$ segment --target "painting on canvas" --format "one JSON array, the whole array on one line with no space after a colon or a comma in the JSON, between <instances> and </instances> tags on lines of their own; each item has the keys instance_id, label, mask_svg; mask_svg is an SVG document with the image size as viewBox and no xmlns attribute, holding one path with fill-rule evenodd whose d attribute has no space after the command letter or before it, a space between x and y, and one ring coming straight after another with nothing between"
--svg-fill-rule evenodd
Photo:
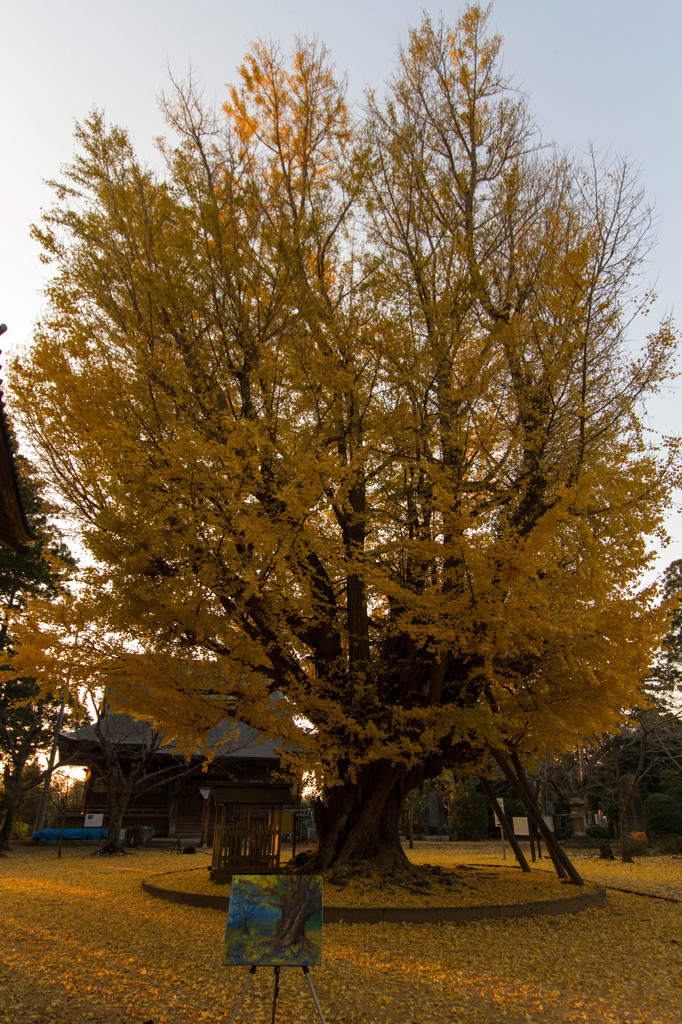
<instances>
[{"instance_id":1,"label":"painting on canvas","mask_svg":"<svg viewBox=\"0 0 682 1024\"><path fill-rule=\"evenodd\" d=\"M239 875L232 878L224 947L223 963L227 965L271 965L275 966L320 965L322 952L322 878L311 875Z\"/></svg>"}]
</instances>

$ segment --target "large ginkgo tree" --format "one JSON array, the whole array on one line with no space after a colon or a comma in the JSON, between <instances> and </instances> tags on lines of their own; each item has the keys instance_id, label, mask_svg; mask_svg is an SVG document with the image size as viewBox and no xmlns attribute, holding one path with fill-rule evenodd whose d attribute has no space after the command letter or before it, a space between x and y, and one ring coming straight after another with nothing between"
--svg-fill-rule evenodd
<instances>
[{"instance_id":1,"label":"large ginkgo tree","mask_svg":"<svg viewBox=\"0 0 682 1024\"><path fill-rule=\"evenodd\" d=\"M190 81L165 98L170 133L155 169L138 160L127 133L95 112L77 129L78 155L55 184L56 202L35 231L53 273L31 351L16 363L11 378L12 403L51 483L97 564L91 587L110 630L136 646L197 665L196 683L172 687L150 680L141 709L171 731L197 729L231 697L238 718L276 732L303 727L296 744L323 788L317 803L318 849L313 868L367 858L391 868L405 865L398 832L401 803L418 781L457 763L482 771L492 759L523 782L522 762L609 726L630 703L666 623L652 592L639 586L676 477L672 460L642 429L643 404L668 375L675 348L671 326L663 322L633 350L630 326L640 327L649 299L639 276L650 239L648 210L626 160L576 159L542 143L524 99L502 75L500 40L488 31L485 12L472 5L452 29L426 19L410 36L383 97L369 96L363 111L349 109L328 53L318 44L297 43L291 58L259 42L250 49L221 110L208 109Z\"/></svg>"}]
</instances>

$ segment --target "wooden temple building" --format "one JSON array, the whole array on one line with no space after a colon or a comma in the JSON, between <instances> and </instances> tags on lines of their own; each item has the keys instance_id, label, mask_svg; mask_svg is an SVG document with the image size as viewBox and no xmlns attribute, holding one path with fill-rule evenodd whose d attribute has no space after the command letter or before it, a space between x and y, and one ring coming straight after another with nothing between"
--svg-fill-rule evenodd
<instances>
[{"instance_id":1,"label":"wooden temple building","mask_svg":"<svg viewBox=\"0 0 682 1024\"><path fill-rule=\"evenodd\" d=\"M11 437L4 407L4 400L0 388L0 545L15 551L34 540L28 524L20 493L13 452L14 443ZM0 324L0 335L4 334L7 329L5 324Z\"/></svg>"},{"instance_id":2,"label":"wooden temple building","mask_svg":"<svg viewBox=\"0 0 682 1024\"><path fill-rule=\"evenodd\" d=\"M210 761L199 751L187 758L177 751L175 743L159 743L150 758L146 779L133 795L123 818L123 828L138 827L153 831L153 836L171 838L194 844L213 845L216 874L234 873L234 865L256 871L278 870L283 811L291 812L283 824L289 824L298 801L296 786L283 780L280 771L279 742L241 723L225 720L208 732L207 743L212 755ZM66 821L67 828L79 828L86 819L107 827L107 791L101 768L102 752L94 724L60 734L58 741L60 760L88 768L81 814ZM109 714L106 721L107 738L115 742L123 770L154 743L150 725L121 714Z\"/></svg>"}]
</instances>

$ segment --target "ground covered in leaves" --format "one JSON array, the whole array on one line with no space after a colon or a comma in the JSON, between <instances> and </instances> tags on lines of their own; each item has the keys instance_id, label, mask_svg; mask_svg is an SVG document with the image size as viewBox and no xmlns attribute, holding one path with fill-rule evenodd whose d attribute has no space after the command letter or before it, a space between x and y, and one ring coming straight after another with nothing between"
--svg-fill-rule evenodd
<instances>
[{"instance_id":1,"label":"ground covered in leaves","mask_svg":"<svg viewBox=\"0 0 682 1024\"><path fill-rule=\"evenodd\" d=\"M443 863L420 863L420 875L415 876L366 871L357 872L340 870L324 877L324 904L335 907L437 907L500 904L553 900L575 894L576 890L560 882L554 873L536 872L525 874L494 864L476 867L455 860L444 852L434 856ZM229 895L229 885L217 885L210 880L207 867L202 866L153 876L150 881L161 887L189 893L216 894Z\"/></svg>"},{"instance_id":2,"label":"ground covered in leaves","mask_svg":"<svg viewBox=\"0 0 682 1024\"><path fill-rule=\"evenodd\" d=\"M325 925L323 963L312 972L328 1024L573 1024L584 1021L616 1024L678 1024L682 1017L682 904L669 900L682 897L682 858L640 858L629 867L578 854L574 859L585 877L623 887L645 889L668 900L609 891L607 907L569 916L449 925ZM186 865L165 851L141 850L120 858L92 858L87 848L68 849L59 860L54 848L17 847L0 862L0 1024L146 1024L227 1023L246 971L220 966L224 912L166 904L142 893L140 880ZM424 843L409 852L412 860L458 871L461 861L485 866L489 884L498 887L502 901L509 877L520 884L519 900L528 900L522 877L508 858L506 873L491 870L502 862L496 847ZM301 971L283 970L277 1024L303 1024L316 1018ZM238 1022L254 1024L271 1020L272 972L260 968Z\"/></svg>"}]
</instances>

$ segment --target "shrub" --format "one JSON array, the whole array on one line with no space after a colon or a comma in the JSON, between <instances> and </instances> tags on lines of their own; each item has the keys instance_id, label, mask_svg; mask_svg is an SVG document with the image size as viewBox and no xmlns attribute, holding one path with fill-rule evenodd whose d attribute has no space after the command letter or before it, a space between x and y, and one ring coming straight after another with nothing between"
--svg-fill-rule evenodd
<instances>
[{"instance_id":1,"label":"shrub","mask_svg":"<svg viewBox=\"0 0 682 1024\"><path fill-rule=\"evenodd\" d=\"M644 840L638 840L632 839L630 842L630 849L633 857L637 857L647 855L650 851L648 842Z\"/></svg>"},{"instance_id":2,"label":"shrub","mask_svg":"<svg viewBox=\"0 0 682 1024\"><path fill-rule=\"evenodd\" d=\"M526 816L527 812L518 798L514 796L504 795L504 812L509 821L515 816Z\"/></svg>"},{"instance_id":3,"label":"shrub","mask_svg":"<svg viewBox=\"0 0 682 1024\"><path fill-rule=\"evenodd\" d=\"M661 774L659 782L659 792L671 797L679 804L682 805L682 775L679 771L667 770L663 770Z\"/></svg>"},{"instance_id":4,"label":"shrub","mask_svg":"<svg viewBox=\"0 0 682 1024\"><path fill-rule=\"evenodd\" d=\"M475 783L470 782L456 787L450 796L450 807L453 828L460 839L480 839L486 837L488 826L488 802L484 795L477 789Z\"/></svg>"},{"instance_id":5,"label":"shrub","mask_svg":"<svg viewBox=\"0 0 682 1024\"><path fill-rule=\"evenodd\" d=\"M664 836L658 841L657 846L661 854L675 854L682 855L682 836Z\"/></svg>"},{"instance_id":6,"label":"shrub","mask_svg":"<svg viewBox=\"0 0 682 1024\"><path fill-rule=\"evenodd\" d=\"M659 793L654 793L647 797L644 803L644 807L647 824L650 831L663 834L682 834L682 806L670 795Z\"/></svg>"},{"instance_id":7,"label":"shrub","mask_svg":"<svg viewBox=\"0 0 682 1024\"><path fill-rule=\"evenodd\" d=\"M12 825L10 836L11 841L25 838L29 833L29 824L20 820L15 820Z\"/></svg>"}]
</instances>

